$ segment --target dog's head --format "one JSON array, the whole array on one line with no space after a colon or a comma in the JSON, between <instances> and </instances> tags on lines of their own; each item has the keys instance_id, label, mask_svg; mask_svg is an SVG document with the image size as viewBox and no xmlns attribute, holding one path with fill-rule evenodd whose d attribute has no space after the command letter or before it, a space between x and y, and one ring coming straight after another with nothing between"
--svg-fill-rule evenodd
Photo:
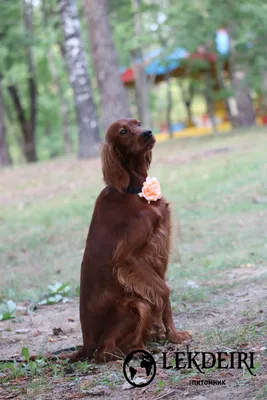
<instances>
[{"instance_id":1,"label":"dog's head","mask_svg":"<svg viewBox=\"0 0 267 400\"><path fill-rule=\"evenodd\" d=\"M123 192L129 186L130 180L130 173L136 173L131 169L136 168L142 173L146 174L152 159L152 149L155 143L155 138L150 130L145 129L142 127L140 122L135 119L122 119L113 123L108 129L106 135L106 140L102 147L102 166L104 179L107 184L115 187L118 191Z\"/></svg>"}]
</instances>

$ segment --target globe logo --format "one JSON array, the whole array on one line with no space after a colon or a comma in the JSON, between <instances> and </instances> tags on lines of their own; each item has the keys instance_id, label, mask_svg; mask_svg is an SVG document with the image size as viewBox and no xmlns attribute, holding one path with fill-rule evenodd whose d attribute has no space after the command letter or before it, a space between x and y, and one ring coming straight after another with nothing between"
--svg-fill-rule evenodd
<instances>
[{"instance_id":1,"label":"globe logo","mask_svg":"<svg viewBox=\"0 0 267 400\"><path fill-rule=\"evenodd\" d=\"M135 387L144 387L150 384L153 380L156 374L156 364L154 359L151 354L144 350L135 350L126 356L123 366L123 373L125 378L129 384Z\"/></svg>"}]
</instances>

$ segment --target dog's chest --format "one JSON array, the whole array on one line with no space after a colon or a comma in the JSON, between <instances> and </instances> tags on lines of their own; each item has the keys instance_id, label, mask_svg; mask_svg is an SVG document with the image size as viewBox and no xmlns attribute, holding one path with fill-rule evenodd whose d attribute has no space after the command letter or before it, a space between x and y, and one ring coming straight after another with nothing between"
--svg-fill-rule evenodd
<instances>
[{"instance_id":1,"label":"dog's chest","mask_svg":"<svg viewBox=\"0 0 267 400\"><path fill-rule=\"evenodd\" d=\"M148 240L146 248L145 257L146 261L150 263L155 271L163 278L165 274L167 268L168 260L170 249L170 210L168 204L164 201L161 207L162 217L159 222L155 227L151 235Z\"/></svg>"}]
</instances>

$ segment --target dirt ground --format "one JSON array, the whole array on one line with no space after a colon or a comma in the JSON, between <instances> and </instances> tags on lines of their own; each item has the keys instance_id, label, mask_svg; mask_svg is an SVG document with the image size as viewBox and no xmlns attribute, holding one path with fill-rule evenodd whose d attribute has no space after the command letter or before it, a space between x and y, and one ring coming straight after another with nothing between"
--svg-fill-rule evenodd
<instances>
[{"instance_id":1,"label":"dirt ground","mask_svg":"<svg viewBox=\"0 0 267 400\"><path fill-rule=\"evenodd\" d=\"M188 399L200 400L235 399L267 399L264 386L267 382L266 332L260 330L248 333L248 320L257 330L257 326L262 328L267 318L267 290L266 279L267 267L254 267L250 265L223 271L207 284L211 285L223 278L228 287L219 289L210 298L208 304L193 304L194 312L179 311L174 314L176 325L182 324L185 328L193 331L194 337L190 345L191 351L226 351L240 349L244 351L255 351L257 363L260 367L256 377L252 377L244 370L217 370L207 375L184 376L178 371L163 370L159 365L155 380L147 388L125 388L125 382L122 373L122 361L114 362L103 365L88 364L85 371L72 367L69 372L66 366L62 377L28 378L23 377L1 384L0 397L4 399L26 399L55 400L81 398L122 399ZM30 354L59 350L82 344L78 310L78 297L70 303L41 306L30 316L27 311L28 302L20 303L21 309L16 320L0 322L1 339L0 346L0 359L19 357L23 346L29 348ZM157 344L146 347L153 355L163 351L184 350L186 345ZM226 380L226 386L198 386L191 383L201 379ZM223 332L225 332L224 339L228 338L230 345L222 344L217 336ZM236 343L232 342L231 332L236 329L240 331L235 337ZM58 336L53 333L53 328L62 328ZM245 332L241 331L244 325ZM204 334L208 331L209 335Z\"/></svg>"}]
</instances>

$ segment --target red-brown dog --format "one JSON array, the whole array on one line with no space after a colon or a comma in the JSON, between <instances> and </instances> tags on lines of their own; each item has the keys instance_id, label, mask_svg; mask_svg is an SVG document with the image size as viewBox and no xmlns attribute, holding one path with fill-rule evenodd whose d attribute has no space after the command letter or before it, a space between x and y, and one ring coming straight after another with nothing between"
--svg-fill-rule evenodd
<instances>
[{"instance_id":1,"label":"red-brown dog","mask_svg":"<svg viewBox=\"0 0 267 400\"><path fill-rule=\"evenodd\" d=\"M107 185L100 194L96 202L88 235L82 265L80 295L80 315L83 337L83 346L79 352L81 358L92 358L96 349L95 358L97 362L112 360L117 355L128 354L131 350L143 348L145 341L153 336L162 338L162 333L170 342L179 343L192 337L188 331L177 332L173 322L169 297L170 291L165 282L170 246L170 212L168 204L164 198L149 202L137 194L142 190L152 158L152 149L155 143L155 138L150 130L145 130L136 119L123 119L113 123L108 129L102 151L102 164L104 180Z\"/></svg>"},{"instance_id":2,"label":"red-brown dog","mask_svg":"<svg viewBox=\"0 0 267 400\"><path fill-rule=\"evenodd\" d=\"M145 130L136 119L123 119L113 123L108 129L102 151L102 164L104 180L107 185L100 194L96 202L87 239L82 263L80 289L80 316L83 338L83 345L77 353L63 355L58 358L68 358L72 361L95 358L96 362L108 361L136 349L142 349L146 341L152 337L165 338L174 343L180 343L192 337L188 331L177 332L173 321L169 297L170 291L165 282L170 246L170 212L168 204L165 199L159 196L148 202L146 198L138 195L142 190L152 158L152 149L155 143L155 138L150 130Z\"/></svg>"}]
</instances>

